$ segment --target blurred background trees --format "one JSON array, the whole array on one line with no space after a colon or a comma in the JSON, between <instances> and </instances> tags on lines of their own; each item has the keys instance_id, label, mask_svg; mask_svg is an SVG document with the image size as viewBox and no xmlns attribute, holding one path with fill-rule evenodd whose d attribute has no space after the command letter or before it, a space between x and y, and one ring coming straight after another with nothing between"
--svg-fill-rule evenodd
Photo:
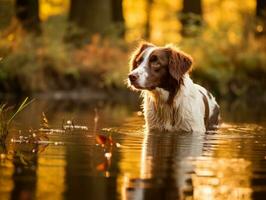
<instances>
[{"instance_id":1,"label":"blurred background trees","mask_svg":"<svg viewBox=\"0 0 266 200\"><path fill-rule=\"evenodd\" d=\"M153 3L154 0L146 0L146 19L145 26L144 37L146 40L150 40L151 34L151 23L152 17L151 19Z\"/></svg>"},{"instance_id":2,"label":"blurred background trees","mask_svg":"<svg viewBox=\"0 0 266 200\"><path fill-rule=\"evenodd\" d=\"M195 63L194 78L220 95L241 96L249 91L258 92L265 86L266 64L265 26L266 20L266 0L232 0L185 0L181 1L163 0L14 0L0 0L0 91L42 91L62 89L73 89L95 86L102 88L125 88L124 82L127 72L128 58L131 51L139 40L145 39L160 45L167 43L174 43L194 57Z\"/></svg>"},{"instance_id":3,"label":"blurred background trees","mask_svg":"<svg viewBox=\"0 0 266 200\"><path fill-rule=\"evenodd\" d=\"M80 29L80 37L84 37L84 34L91 35L97 33L103 35L111 35L110 31L116 30L116 36L123 37L125 33L125 29L124 24L125 22L123 14L122 0L97 0L99 1L93 0L70 0L69 16L69 20L71 25L70 29L74 29L74 33L77 27Z\"/></svg>"},{"instance_id":4,"label":"blurred background trees","mask_svg":"<svg viewBox=\"0 0 266 200\"><path fill-rule=\"evenodd\" d=\"M69 20L76 25L84 30L85 30L90 33L104 33L110 24L112 20L112 14L111 3L110 1L102 0L71 0L70 2L69 15Z\"/></svg>"},{"instance_id":5,"label":"blurred background trees","mask_svg":"<svg viewBox=\"0 0 266 200\"><path fill-rule=\"evenodd\" d=\"M9 13L7 19L1 19L0 25L4 25L11 15L15 16L25 30L37 33L41 33L41 23L46 21L47 18L60 15L68 16L68 20L63 23L69 23L75 31L77 29L89 35L97 33L106 36L118 36L127 39L134 32L135 33L129 40L144 38L158 40L163 39L165 32L172 34L176 30L174 42L181 40L177 38L193 35L197 29L205 25L212 26L212 24L221 22L221 15L228 15L229 20L228 23L236 23L239 27L241 24L241 17L246 14L255 13L257 24L256 31L263 35L265 31L265 15L266 5L265 0L250 0L240 5L241 2L219 1L207 1L203 3L201 0L185 0L181 1L159 0L138 0L136 1L128 0L44 0L3 0L0 4L1 14ZM172 37L169 41L173 41ZM5 31L2 28L1 32Z\"/></svg>"},{"instance_id":6,"label":"blurred background trees","mask_svg":"<svg viewBox=\"0 0 266 200\"><path fill-rule=\"evenodd\" d=\"M39 1L37 0L16 0L15 3L15 9L16 17L19 21L24 29L27 31L32 32L38 35L41 31L40 25L39 10Z\"/></svg>"},{"instance_id":7,"label":"blurred background trees","mask_svg":"<svg viewBox=\"0 0 266 200\"><path fill-rule=\"evenodd\" d=\"M125 20L123 10L123 0L113 0L111 1L112 7L112 22L114 23L115 27L118 31L118 36L123 38L125 34L126 29L125 28Z\"/></svg>"},{"instance_id":8,"label":"blurred background trees","mask_svg":"<svg viewBox=\"0 0 266 200\"><path fill-rule=\"evenodd\" d=\"M198 28L202 23L203 16L202 9L202 5L201 0L183 0L183 7L181 11L181 15L180 20L182 24L182 28L181 32L183 36L187 36L192 35L195 33L195 29L194 30L192 29L194 26L198 26L196 28Z\"/></svg>"},{"instance_id":9,"label":"blurred background trees","mask_svg":"<svg viewBox=\"0 0 266 200\"><path fill-rule=\"evenodd\" d=\"M257 0L256 5L256 10L257 24L257 28L256 30L258 35L265 35L266 33L266 29L265 31L266 27L266 0Z\"/></svg>"}]
</instances>

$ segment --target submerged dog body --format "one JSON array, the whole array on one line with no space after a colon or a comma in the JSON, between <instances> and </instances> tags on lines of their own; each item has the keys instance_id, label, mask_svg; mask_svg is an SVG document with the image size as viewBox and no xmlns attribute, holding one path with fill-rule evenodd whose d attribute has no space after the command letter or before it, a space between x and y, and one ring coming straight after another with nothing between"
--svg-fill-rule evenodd
<instances>
[{"instance_id":1,"label":"submerged dog body","mask_svg":"<svg viewBox=\"0 0 266 200\"><path fill-rule=\"evenodd\" d=\"M129 79L130 85L137 89L142 90L144 99L143 108L147 128L151 130L182 131L196 131L203 132L214 129L218 125L219 117L219 107L214 98L207 90L199 85L193 83L188 74L192 64L192 58L188 55L181 51L177 50L172 47L158 47L148 43L146 43L141 45L133 55L131 62L131 71L129 75Z\"/></svg>"},{"instance_id":2,"label":"submerged dog body","mask_svg":"<svg viewBox=\"0 0 266 200\"><path fill-rule=\"evenodd\" d=\"M162 89L158 88L151 92L145 91L144 96L143 109L147 128L152 130L157 129L161 131L165 130L168 131L186 131L190 132L192 131L203 132L214 129L218 124L218 119L219 111L218 106L213 96L209 94L207 90L200 86L192 82L188 75L184 76L183 85L181 85L174 98L172 104L168 104L167 100L169 97L169 92Z\"/></svg>"}]
</instances>

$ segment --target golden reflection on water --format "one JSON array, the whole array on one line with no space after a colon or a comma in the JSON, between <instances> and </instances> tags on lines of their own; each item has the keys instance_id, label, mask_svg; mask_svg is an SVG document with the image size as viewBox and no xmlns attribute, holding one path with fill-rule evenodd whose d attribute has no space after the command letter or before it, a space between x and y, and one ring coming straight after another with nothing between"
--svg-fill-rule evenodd
<instances>
[{"instance_id":1,"label":"golden reflection on water","mask_svg":"<svg viewBox=\"0 0 266 200\"><path fill-rule=\"evenodd\" d=\"M14 158L10 157L11 161L5 162L0 159L0 188L1 198L9 199L17 194L31 195L39 199L62 199L68 195L76 197L81 190L82 196L106 199L112 195L117 195L123 199L166 199L227 200L244 200L251 199L258 186L252 184L254 177L259 175L254 172L258 167L264 167L265 163L261 161L265 156L265 150L266 140L263 127L255 125L246 125L242 123L240 128L237 124L223 124L222 128L215 134L188 134L145 132L143 117L127 113L121 106L114 110L110 108L103 109L99 112L99 133L102 133L100 129L110 121L118 127L114 129L109 128L114 141L119 142L120 146L112 150L112 163L104 177L103 173L96 170L97 165L102 159L106 152L96 146L94 138L89 135L70 135L66 136L58 135L51 135L51 140L66 142L65 146L57 146L49 145L43 152L33 153L31 144L12 144L9 150L25 152L34 167L30 171L31 165L23 166L18 159L14 163ZM89 111L84 111L85 118L80 115L78 121L87 120L91 122L89 127L93 127L93 121L94 113L87 117ZM58 122L65 114L54 116L54 122ZM22 174L17 172L17 168L22 169ZM264 184L265 180L262 176L260 181ZM25 187L29 182L30 188ZM18 180L24 177L26 180ZM265 188L259 188L262 192ZM24 115L23 119L28 119Z\"/></svg>"},{"instance_id":2,"label":"golden reflection on water","mask_svg":"<svg viewBox=\"0 0 266 200\"><path fill-rule=\"evenodd\" d=\"M54 147L50 148L48 147L45 152L46 153L38 157L38 161L37 178L38 176L36 194L37 199L59 199L57 200L64 199L63 194L65 190L65 170L66 162L64 154L65 156L65 146L61 146L56 148ZM48 155L58 155L52 157Z\"/></svg>"},{"instance_id":3,"label":"golden reflection on water","mask_svg":"<svg viewBox=\"0 0 266 200\"><path fill-rule=\"evenodd\" d=\"M247 200L251 199L252 190L250 185L251 173L251 162L244 159L212 158L196 158L196 160L192 162L195 168L193 175L192 173L193 195L193 199L200 200L224 200L228 199L239 200Z\"/></svg>"},{"instance_id":4,"label":"golden reflection on water","mask_svg":"<svg viewBox=\"0 0 266 200\"><path fill-rule=\"evenodd\" d=\"M11 199L15 198L22 199L64 199L63 195L65 190L65 168L66 164L65 153L65 146L54 146L50 145L46 147L32 143L24 144L26 143L16 143L10 142L12 137L17 137L17 131L14 131L7 139L6 146L0 148L2 154L0 161L0 187L1 199Z\"/></svg>"},{"instance_id":5,"label":"golden reflection on water","mask_svg":"<svg viewBox=\"0 0 266 200\"><path fill-rule=\"evenodd\" d=\"M141 153L137 155L140 163L138 172L139 174L132 178L130 171L129 175L124 177L121 187L122 195L122 199L154 199L158 198L171 199L175 199L182 195L182 192L190 189L186 182L189 179L188 174L192 169L190 165L182 161L182 159L188 156L194 156L200 154L202 150L202 137L191 137L191 135L182 135L167 133L146 132L146 131L142 140ZM132 171L136 172L137 168Z\"/></svg>"},{"instance_id":6,"label":"golden reflection on water","mask_svg":"<svg viewBox=\"0 0 266 200\"><path fill-rule=\"evenodd\" d=\"M127 199L126 196L126 190L130 180L138 178L140 173L141 167L139 162L141 157L142 149L141 145L137 144L142 144L143 140L143 133L144 129L143 126L144 124L142 116L137 116L137 114L135 114L135 115L126 119L122 127L119 127L117 131L122 133L124 134L121 149L120 147L121 157L119 163L120 174L117 179L118 191L116 192L120 195L122 199Z\"/></svg>"},{"instance_id":7,"label":"golden reflection on water","mask_svg":"<svg viewBox=\"0 0 266 200\"><path fill-rule=\"evenodd\" d=\"M0 161L0 188L1 198L4 199L10 199L10 195L12 191L14 186L12 176L14 172L14 168L12 163L2 159Z\"/></svg>"},{"instance_id":8,"label":"golden reflection on water","mask_svg":"<svg viewBox=\"0 0 266 200\"><path fill-rule=\"evenodd\" d=\"M0 187L1 199L11 199L15 198L22 199L60 199L64 199L65 185L65 169L66 165L65 150L65 146L50 146L43 148L39 145L34 144L16 143L8 143L6 153L1 156L0 163Z\"/></svg>"},{"instance_id":9,"label":"golden reflection on water","mask_svg":"<svg viewBox=\"0 0 266 200\"><path fill-rule=\"evenodd\" d=\"M126 200L131 199L158 199L163 198L167 199L222 200L247 200L252 199L252 187L251 183L252 173L252 166L250 161L241 157L241 151L236 147L242 144L240 141L222 139L213 143L215 148L208 149L207 156L203 156L206 150L203 146L206 139L205 135L203 137L195 135L161 134L143 132L141 151L122 151L120 166L121 174L123 174L118 182L119 193L121 192L122 199ZM139 158L140 164L134 165L133 162L138 163Z\"/></svg>"}]
</instances>

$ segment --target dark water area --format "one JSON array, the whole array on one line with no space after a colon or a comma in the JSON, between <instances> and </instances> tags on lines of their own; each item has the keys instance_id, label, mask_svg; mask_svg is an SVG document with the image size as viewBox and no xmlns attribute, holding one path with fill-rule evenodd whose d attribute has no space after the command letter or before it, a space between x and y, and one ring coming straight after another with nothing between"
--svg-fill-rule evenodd
<instances>
[{"instance_id":1,"label":"dark water area","mask_svg":"<svg viewBox=\"0 0 266 200\"><path fill-rule=\"evenodd\" d=\"M12 125L6 144L0 148L0 199L93 199L97 200L122 199L203 199L228 199L232 200L265 199L266 195L266 116L265 105L253 103L248 105L241 102L221 102L223 123L217 132L203 134L195 133L162 133L148 132L144 130L144 120L141 114L138 99L126 99L122 101L112 102L104 100L82 101L61 99L56 100L37 98L21 113L17 117ZM37 143L28 141L22 139L36 133L41 135Z\"/></svg>"}]
</instances>

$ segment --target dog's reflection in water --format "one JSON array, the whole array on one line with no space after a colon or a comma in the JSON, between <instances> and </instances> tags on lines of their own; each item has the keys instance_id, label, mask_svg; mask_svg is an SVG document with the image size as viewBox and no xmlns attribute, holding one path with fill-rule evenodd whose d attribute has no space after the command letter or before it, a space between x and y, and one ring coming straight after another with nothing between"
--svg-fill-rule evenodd
<instances>
[{"instance_id":1,"label":"dog's reflection in water","mask_svg":"<svg viewBox=\"0 0 266 200\"><path fill-rule=\"evenodd\" d=\"M193 170L192 166L188 161L188 157L193 157L200 156L202 152L202 147L204 134L194 133L170 133L147 132L144 137L142 148L142 153L140 175L140 179L125 179L123 190L123 199L132 199L136 200L145 199L150 199L154 200L159 199L165 200L178 199L183 199L187 197L192 196L193 192L192 187L192 183L190 175Z\"/></svg>"}]
</instances>

